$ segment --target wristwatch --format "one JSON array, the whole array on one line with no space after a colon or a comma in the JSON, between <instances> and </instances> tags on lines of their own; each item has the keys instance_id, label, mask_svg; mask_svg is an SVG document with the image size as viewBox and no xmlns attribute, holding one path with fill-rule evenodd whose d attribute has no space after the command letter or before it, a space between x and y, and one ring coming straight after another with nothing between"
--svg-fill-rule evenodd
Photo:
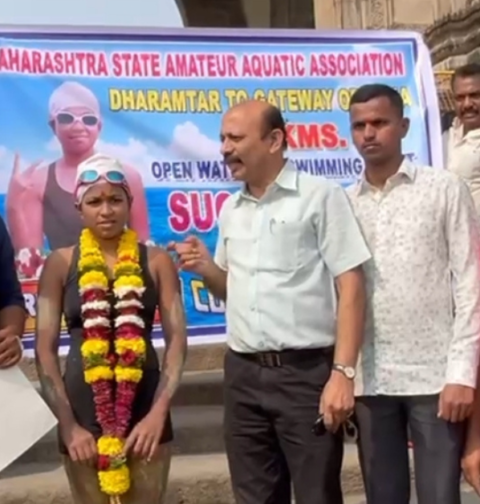
<instances>
[{"instance_id":1,"label":"wristwatch","mask_svg":"<svg viewBox=\"0 0 480 504\"><path fill-rule=\"evenodd\" d=\"M346 366L339 364L334 363L332 369L341 373L347 378L351 380L355 379L356 373L355 368L354 368L350 366Z\"/></svg>"}]
</instances>

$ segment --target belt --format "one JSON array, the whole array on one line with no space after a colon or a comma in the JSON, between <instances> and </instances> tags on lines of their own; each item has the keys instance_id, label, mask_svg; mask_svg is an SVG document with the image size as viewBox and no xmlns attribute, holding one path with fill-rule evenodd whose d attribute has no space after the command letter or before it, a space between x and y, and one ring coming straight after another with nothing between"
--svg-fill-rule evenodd
<instances>
[{"instance_id":1,"label":"belt","mask_svg":"<svg viewBox=\"0 0 480 504\"><path fill-rule=\"evenodd\" d=\"M277 352L273 351L253 353L242 353L231 350L232 353L241 358L252 361L264 367L280 367L287 365L298 364L311 359L326 357L333 357L334 348L332 345L331 347L306 349L301 349L285 350Z\"/></svg>"}]
</instances>

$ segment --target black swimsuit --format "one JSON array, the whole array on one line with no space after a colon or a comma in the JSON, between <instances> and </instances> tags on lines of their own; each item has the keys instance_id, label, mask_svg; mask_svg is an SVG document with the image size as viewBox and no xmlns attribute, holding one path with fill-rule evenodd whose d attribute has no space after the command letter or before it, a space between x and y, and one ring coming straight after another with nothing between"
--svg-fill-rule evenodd
<instances>
[{"instance_id":1,"label":"black swimsuit","mask_svg":"<svg viewBox=\"0 0 480 504\"><path fill-rule=\"evenodd\" d=\"M67 394L75 418L78 424L93 434L96 439L101 436L101 429L96 419L95 408L91 386L85 382L82 359L80 350L83 340L82 331L83 327L81 315L81 300L78 290L77 267L79 252L78 247L75 247L64 290L63 303L63 311L70 336L70 346L67 358L64 379ZM150 410L160 378L159 361L151 340L151 335L155 313L158 302L158 290L149 272L146 245L139 244L140 262L145 289L142 299L144 308L140 315L145 323L145 331L147 348L142 380L139 382L132 410L132 417L129 432ZM173 440L173 433L170 415L167 415L160 444ZM62 453L67 453L65 446L60 441L60 449ZM115 301L112 296L111 302Z\"/></svg>"}]
</instances>

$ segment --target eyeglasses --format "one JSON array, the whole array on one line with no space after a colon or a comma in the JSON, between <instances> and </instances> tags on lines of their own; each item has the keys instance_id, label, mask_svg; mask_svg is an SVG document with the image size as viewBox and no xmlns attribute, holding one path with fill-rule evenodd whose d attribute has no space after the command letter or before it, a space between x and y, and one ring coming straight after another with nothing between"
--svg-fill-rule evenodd
<instances>
[{"instance_id":1,"label":"eyeglasses","mask_svg":"<svg viewBox=\"0 0 480 504\"><path fill-rule=\"evenodd\" d=\"M73 123L77 120L79 120L86 126L94 126L98 124L99 118L91 114L87 114L79 116L73 114L68 112L62 112L56 115L56 119L59 124L64 125L69 125Z\"/></svg>"},{"instance_id":2,"label":"eyeglasses","mask_svg":"<svg viewBox=\"0 0 480 504\"><path fill-rule=\"evenodd\" d=\"M79 176L79 182L83 183L90 184L97 182L101 178L113 184L122 184L126 183L126 178L123 172L116 170L110 170L105 172L101 172L95 169L90 169L82 172Z\"/></svg>"}]
</instances>

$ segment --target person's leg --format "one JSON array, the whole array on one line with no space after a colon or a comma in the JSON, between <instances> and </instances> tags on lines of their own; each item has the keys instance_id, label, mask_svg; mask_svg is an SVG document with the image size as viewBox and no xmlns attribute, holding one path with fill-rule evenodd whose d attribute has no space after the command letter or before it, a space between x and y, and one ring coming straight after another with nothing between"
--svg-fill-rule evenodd
<instances>
[{"instance_id":1,"label":"person's leg","mask_svg":"<svg viewBox=\"0 0 480 504\"><path fill-rule=\"evenodd\" d=\"M67 455L63 455L63 460L64 466L72 495L73 504L109 504L109 497L101 492L98 480L97 471L95 467L73 462Z\"/></svg>"},{"instance_id":2,"label":"person's leg","mask_svg":"<svg viewBox=\"0 0 480 504\"><path fill-rule=\"evenodd\" d=\"M290 504L290 477L270 419L264 407L267 392L264 387L264 379L265 369L258 364L228 351L226 355L224 383L225 390L224 405L224 434L234 496L237 504Z\"/></svg>"},{"instance_id":3,"label":"person's leg","mask_svg":"<svg viewBox=\"0 0 480 504\"><path fill-rule=\"evenodd\" d=\"M276 414L275 425L282 449L285 455L292 479L296 504L343 504L340 476L343 456L343 439L341 434L333 434L326 432L318 437L311 431L318 416L320 395L326 382L330 376L333 353L329 352L322 355L318 354L307 358L299 365L287 365L266 370L270 375L269 385L270 389L269 402L272 411Z\"/></svg>"},{"instance_id":4,"label":"person's leg","mask_svg":"<svg viewBox=\"0 0 480 504\"><path fill-rule=\"evenodd\" d=\"M408 451L408 443L407 418L404 406L399 398L387 396L357 397L355 412L359 430L359 439L358 444L361 469L363 474L365 490L367 498L367 504L410 504L410 477Z\"/></svg>"},{"instance_id":5,"label":"person's leg","mask_svg":"<svg viewBox=\"0 0 480 504\"><path fill-rule=\"evenodd\" d=\"M158 454L149 462L145 460L135 459L130 460L131 481L132 483L131 488L127 494L121 500L122 504L164 504L172 453L171 444L164 444L159 446Z\"/></svg>"},{"instance_id":6,"label":"person's leg","mask_svg":"<svg viewBox=\"0 0 480 504\"><path fill-rule=\"evenodd\" d=\"M461 504L460 486L461 472L461 458L464 441L465 427L464 423L449 423L438 417L438 394L429 396L416 396L408 399L408 413L413 445L416 487L418 504Z\"/></svg>"}]
</instances>

